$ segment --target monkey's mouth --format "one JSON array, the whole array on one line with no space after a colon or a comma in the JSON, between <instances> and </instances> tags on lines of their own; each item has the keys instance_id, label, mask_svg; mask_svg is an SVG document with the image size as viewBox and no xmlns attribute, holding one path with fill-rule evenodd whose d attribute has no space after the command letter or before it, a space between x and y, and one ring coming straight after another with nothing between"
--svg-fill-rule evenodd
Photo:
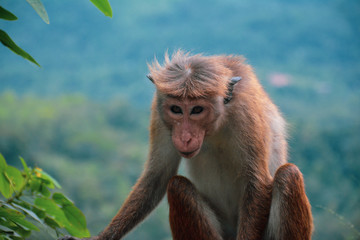
<instances>
[{"instance_id":1,"label":"monkey's mouth","mask_svg":"<svg viewBox=\"0 0 360 240\"><path fill-rule=\"evenodd\" d=\"M189 152L180 152L181 156L188 159L195 156L196 155L197 155L199 149L196 149L196 150Z\"/></svg>"}]
</instances>

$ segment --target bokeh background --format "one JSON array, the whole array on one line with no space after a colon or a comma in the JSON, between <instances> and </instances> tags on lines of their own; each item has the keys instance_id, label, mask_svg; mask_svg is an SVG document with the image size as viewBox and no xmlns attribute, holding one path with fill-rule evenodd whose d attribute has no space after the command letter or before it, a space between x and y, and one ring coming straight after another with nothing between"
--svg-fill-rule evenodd
<instances>
[{"instance_id":1,"label":"bokeh background","mask_svg":"<svg viewBox=\"0 0 360 240\"><path fill-rule=\"evenodd\" d=\"M45 24L25 1L0 0L0 5L17 15L19 20L14 22L0 21L0 28L6 31L18 45L31 54L43 67L39 68L0 46L0 151L11 165L20 166L18 156L22 156L33 166L39 166L56 178L61 184L65 193L70 196L85 214L92 234L96 234L106 226L118 210L142 170L142 166L147 157L149 110L155 87L146 79L147 65L155 56L161 61L166 50L170 53L179 48L195 53L244 55L253 66L262 84L289 122L289 161L298 165L303 173L315 220L315 231L313 239L360 239L360 2L356 0L301 0L297 1L279 0L132 0L110 1L113 11L113 19L106 17L88 1L43 1L50 18L50 25ZM171 239L168 225L167 204L163 202L146 221L124 239ZM44 235L42 239L51 238Z\"/></svg>"}]
</instances>

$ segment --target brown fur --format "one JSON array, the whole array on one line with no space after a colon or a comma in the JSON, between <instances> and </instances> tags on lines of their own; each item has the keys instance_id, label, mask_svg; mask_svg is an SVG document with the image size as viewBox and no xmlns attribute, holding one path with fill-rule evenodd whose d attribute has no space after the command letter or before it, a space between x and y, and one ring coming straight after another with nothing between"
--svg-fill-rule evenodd
<instances>
[{"instance_id":1,"label":"brown fur","mask_svg":"<svg viewBox=\"0 0 360 240\"><path fill-rule=\"evenodd\" d=\"M228 79L231 77L231 71L224 66L218 64L217 58L213 58L205 57L199 54L197 55L191 56L187 53L179 51L173 55L171 61L166 53L165 62L162 67L156 59L151 66L149 65L150 72L156 86L159 91L165 94L181 98L193 98L210 97L219 95L225 97L226 95Z\"/></svg>"},{"instance_id":2,"label":"brown fur","mask_svg":"<svg viewBox=\"0 0 360 240\"><path fill-rule=\"evenodd\" d=\"M287 239L304 240L311 239L312 227L311 207L305 193L301 172L294 164L287 164L286 124L278 110L264 91L250 66L244 62L244 58L236 56L215 56L191 55L178 50L170 59L166 53L163 66L156 60L149 66L151 78L156 87L157 91L153 100L150 130L150 145L149 154L144 171L127 199L118 213L104 232L93 239L108 240L120 239L141 221L152 211L163 197L167 189L170 212L170 223L174 240L203 239L234 239L243 240L278 239L283 240ZM186 158L190 179L176 176L181 157ZM223 100L228 95L228 85L231 77L241 76L241 81L234 85L231 102L225 104ZM201 111L194 113L194 109L201 107Z\"/></svg>"},{"instance_id":3,"label":"brown fur","mask_svg":"<svg viewBox=\"0 0 360 240\"><path fill-rule=\"evenodd\" d=\"M214 230L214 228L203 213L203 201L192 183L184 177L179 176L175 176L169 181L167 193L170 210L170 214L169 218L172 231L173 239L202 240L213 239L211 240L221 239L220 234Z\"/></svg>"},{"instance_id":4,"label":"brown fur","mask_svg":"<svg viewBox=\"0 0 360 240\"><path fill-rule=\"evenodd\" d=\"M311 236L313 228L310 204L306 196L304 189L304 183L302 175L299 169L293 164L288 163L280 167L276 173L273 185L273 198L279 198L278 202L282 203L280 215L284 217L280 218L279 230L278 228L276 233L267 233L271 236L268 236L269 239L284 240L291 239L296 240L311 239Z\"/></svg>"}]
</instances>

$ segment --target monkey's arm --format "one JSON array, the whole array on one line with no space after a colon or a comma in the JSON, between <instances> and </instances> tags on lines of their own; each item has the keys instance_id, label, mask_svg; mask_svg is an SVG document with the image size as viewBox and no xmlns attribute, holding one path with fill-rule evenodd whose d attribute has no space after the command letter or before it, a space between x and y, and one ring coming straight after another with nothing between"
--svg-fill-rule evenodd
<instances>
[{"instance_id":1,"label":"monkey's arm","mask_svg":"<svg viewBox=\"0 0 360 240\"><path fill-rule=\"evenodd\" d=\"M149 159L145 169L141 176L138 180L130 194L117 214L103 232L98 236L85 239L94 240L116 240L120 239L124 236L146 217L158 204L165 194L169 179L176 174L179 163L180 157L174 154L174 156L169 155L167 159L170 163L167 164L159 160L160 158L164 160L163 156L157 156L159 159ZM80 239L73 237L66 236L59 239L63 240L80 240ZM161 167L156 165L163 163L165 164Z\"/></svg>"},{"instance_id":2,"label":"monkey's arm","mask_svg":"<svg viewBox=\"0 0 360 240\"><path fill-rule=\"evenodd\" d=\"M166 191L166 187L169 180L176 172L176 168L172 169L164 169L156 171L152 171L151 167L148 166L144 171L142 175L138 180L132 191L117 214L103 232L98 236L85 239L92 240L116 240L120 239L136 226L140 222L153 210L163 197ZM74 237L66 236L59 239L60 240L81 240Z\"/></svg>"},{"instance_id":3,"label":"monkey's arm","mask_svg":"<svg viewBox=\"0 0 360 240\"><path fill-rule=\"evenodd\" d=\"M250 89L248 93L243 91L241 96L244 101L244 106L240 111L242 117L237 119L240 121L239 131L240 137L237 139L242 139L243 143L239 141L239 146L245 146L242 158L243 164L242 173L243 189L244 193L240 201L237 240L254 240L261 239L265 231L269 215L271 203L272 177L271 177L268 165L270 158L271 135L270 133L271 129L266 120L267 118L266 111L258 98L259 96L251 98L250 94L260 89Z\"/></svg>"},{"instance_id":4,"label":"monkey's arm","mask_svg":"<svg viewBox=\"0 0 360 240\"><path fill-rule=\"evenodd\" d=\"M166 189L166 185L163 183L167 183L171 176L163 173L164 172L157 173L153 172L157 175L149 176L152 174L149 172L141 177L138 181L134 188L118 213L113 219L103 233L99 235L98 239L110 239L119 239L127 233L148 215L157 205L163 197L165 193Z\"/></svg>"},{"instance_id":5,"label":"monkey's arm","mask_svg":"<svg viewBox=\"0 0 360 240\"><path fill-rule=\"evenodd\" d=\"M180 157L174 149L171 142L168 137L169 135L164 127L161 127L156 129L151 128L151 138L149 158L145 166L145 169L135 185L132 191L119 211L104 231L98 237L99 240L111 240L120 239L148 215L158 204L165 194L168 181L172 176L176 174L180 161Z\"/></svg>"}]
</instances>

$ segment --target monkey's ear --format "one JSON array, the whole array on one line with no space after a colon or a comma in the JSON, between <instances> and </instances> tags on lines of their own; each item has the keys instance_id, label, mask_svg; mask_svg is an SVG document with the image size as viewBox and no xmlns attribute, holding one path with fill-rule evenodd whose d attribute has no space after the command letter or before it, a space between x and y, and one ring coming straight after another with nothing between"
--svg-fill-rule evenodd
<instances>
[{"instance_id":1,"label":"monkey's ear","mask_svg":"<svg viewBox=\"0 0 360 240\"><path fill-rule=\"evenodd\" d=\"M234 77L233 76L228 84L227 95L227 96L228 97L224 98L224 104L225 104L229 103L232 98L232 94L234 86L234 85L242 79L242 77L238 76Z\"/></svg>"},{"instance_id":2,"label":"monkey's ear","mask_svg":"<svg viewBox=\"0 0 360 240\"><path fill-rule=\"evenodd\" d=\"M153 83L154 83L154 79L152 78L151 74L147 74L147 78Z\"/></svg>"}]
</instances>

